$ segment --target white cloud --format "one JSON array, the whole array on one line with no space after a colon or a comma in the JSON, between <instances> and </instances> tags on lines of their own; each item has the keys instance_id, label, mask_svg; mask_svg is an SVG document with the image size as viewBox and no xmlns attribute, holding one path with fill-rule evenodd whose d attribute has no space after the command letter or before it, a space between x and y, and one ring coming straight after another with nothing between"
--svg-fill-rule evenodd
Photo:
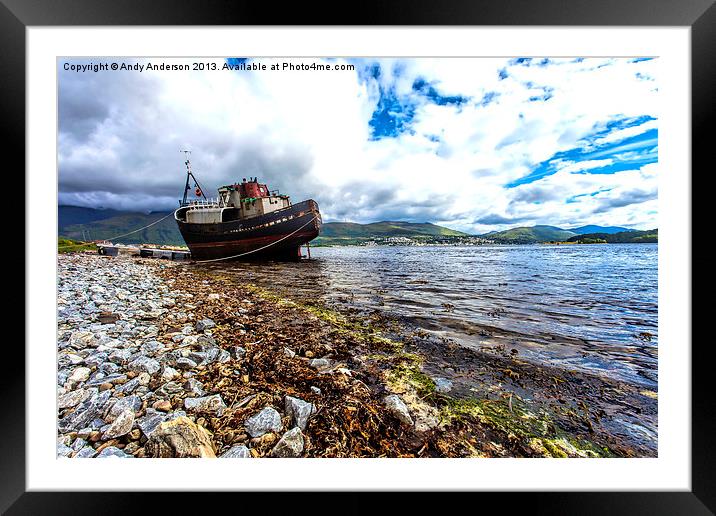
<instances>
[{"instance_id":1,"label":"white cloud","mask_svg":"<svg viewBox=\"0 0 716 516\"><path fill-rule=\"evenodd\" d=\"M656 60L633 63L626 59L563 60L549 66L508 66L508 59L484 59L380 59L380 78L364 78L356 71L105 72L85 74L60 71L60 202L117 208L166 209L175 205L183 186L183 148L191 148L195 172L208 190L247 176L258 176L298 200L309 197L318 200L325 218L372 221L390 217L430 221L469 231L483 232L497 227L474 222L492 216L528 224L578 225L582 223L629 224L648 228L656 225L655 204L649 198L656 190L656 164L614 174L572 174L609 163L610 159L560 163L556 173L515 189L505 187L559 152L574 148L578 141L615 119L658 115L655 82L637 79L636 72L656 77ZM415 106L410 130L392 138L372 140L369 122L379 100L381 87ZM426 80L443 96L458 95L472 99L461 105L438 105L411 88L418 77ZM652 123L616 131L602 137L598 143L611 144L657 125ZM547 91L553 96L547 102L529 100ZM478 102L493 91L498 95L485 107ZM499 70L507 68L508 78L499 81ZM268 65L282 60L261 59Z\"/></svg>"}]
</instances>

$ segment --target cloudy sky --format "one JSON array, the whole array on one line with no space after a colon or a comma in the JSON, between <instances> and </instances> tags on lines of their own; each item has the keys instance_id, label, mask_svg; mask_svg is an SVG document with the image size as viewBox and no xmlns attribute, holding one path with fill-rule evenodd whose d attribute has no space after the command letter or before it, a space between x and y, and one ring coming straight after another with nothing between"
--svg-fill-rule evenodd
<instances>
[{"instance_id":1,"label":"cloudy sky","mask_svg":"<svg viewBox=\"0 0 716 516\"><path fill-rule=\"evenodd\" d=\"M657 160L658 88L656 59L443 58L439 59L200 59L217 67L213 71L147 71L146 64L192 64L193 59L148 59L123 61L145 66L144 71L65 71L65 65L122 62L115 60L59 60L59 204L147 211L173 209L182 195L185 176L182 149L191 149L192 166L200 182L213 194L218 186L253 176L292 196L293 201L315 198L326 221L371 222L385 220L427 221L474 233L543 223L567 228L585 224L618 225L642 229L657 227ZM269 70L285 63L342 66L343 70ZM225 65L266 64L267 71L220 70Z\"/></svg>"}]
</instances>

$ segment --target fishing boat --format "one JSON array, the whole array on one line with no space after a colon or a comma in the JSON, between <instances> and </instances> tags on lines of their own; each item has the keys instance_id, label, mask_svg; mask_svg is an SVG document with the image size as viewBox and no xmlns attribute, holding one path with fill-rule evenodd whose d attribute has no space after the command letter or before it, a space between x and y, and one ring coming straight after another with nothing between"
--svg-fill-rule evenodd
<instances>
[{"instance_id":1,"label":"fishing boat","mask_svg":"<svg viewBox=\"0 0 716 516\"><path fill-rule=\"evenodd\" d=\"M191 253L192 260L205 261L272 259L277 260L297 260L301 258L301 248L319 235L322 222L318 205L312 198L293 204L288 196L269 189L267 185L258 182L258 177L243 178L242 182L218 187L218 197L210 199L205 196L203 189L192 172L190 160L185 159L187 174L183 198L174 214L179 230ZM196 199L189 199L192 183Z\"/></svg>"}]
</instances>

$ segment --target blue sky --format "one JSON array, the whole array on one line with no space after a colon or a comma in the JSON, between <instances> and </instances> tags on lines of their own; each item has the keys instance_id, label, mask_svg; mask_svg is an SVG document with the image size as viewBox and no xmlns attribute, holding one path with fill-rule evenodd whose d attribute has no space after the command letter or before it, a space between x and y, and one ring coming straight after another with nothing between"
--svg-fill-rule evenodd
<instances>
[{"instance_id":1,"label":"blue sky","mask_svg":"<svg viewBox=\"0 0 716 516\"><path fill-rule=\"evenodd\" d=\"M174 205L183 180L177 178L178 148L192 147L195 167L210 187L254 174L298 198L316 198L327 220L373 221L391 219L434 222L475 233L519 225L547 224L569 227L585 224L620 225L638 228L657 227L658 139L657 59L644 58L522 58L504 59L310 59L298 60L230 58L216 63L258 61L266 64L288 62L353 65L354 70L290 72L151 73L95 76L91 79L60 72L60 203L126 209L165 209Z\"/></svg>"}]
</instances>

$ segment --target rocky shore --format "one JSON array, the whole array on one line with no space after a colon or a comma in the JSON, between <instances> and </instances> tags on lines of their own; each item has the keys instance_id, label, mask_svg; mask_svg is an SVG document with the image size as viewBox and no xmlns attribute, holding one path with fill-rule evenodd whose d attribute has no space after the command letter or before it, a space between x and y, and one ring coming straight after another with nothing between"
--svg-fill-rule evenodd
<instances>
[{"instance_id":1,"label":"rocky shore","mask_svg":"<svg viewBox=\"0 0 716 516\"><path fill-rule=\"evenodd\" d=\"M508 355L472 354L445 344L439 348L421 335L402 335L379 317L358 319L326 309L318 303L299 303L250 284L240 284L196 266L165 261L77 253L58 256L57 456L73 458L211 457L228 458L277 457L478 457L511 456L584 457L650 455L649 450L635 448L609 430L607 413L600 415L588 393L599 387L602 393L647 411L656 401L638 392L575 374L568 377L523 363ZM482 378L471 377L471 397L461 391L456 358L463 364L479 361ZM438 371L425 361L426 354L453 359L452 366ZM549 410L525 389L556 399L565 410Z\"/></svg>"}]
</instances>

